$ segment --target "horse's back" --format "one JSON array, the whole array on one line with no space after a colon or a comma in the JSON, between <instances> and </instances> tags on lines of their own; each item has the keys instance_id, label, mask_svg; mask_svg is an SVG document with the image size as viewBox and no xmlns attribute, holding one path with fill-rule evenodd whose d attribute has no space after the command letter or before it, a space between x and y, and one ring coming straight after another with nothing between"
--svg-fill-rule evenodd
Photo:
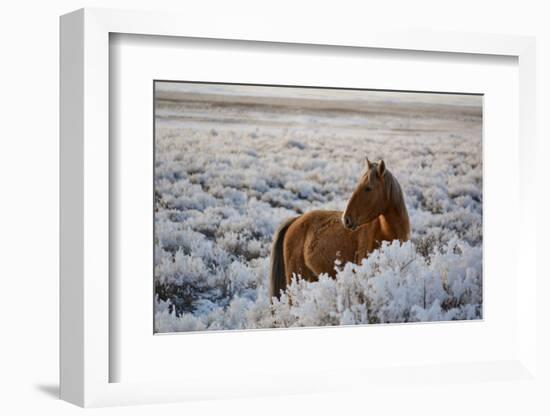
<instances>
[{"instance_id":1,"label":"horse's back","mask_svg":"<svg viewBox=\"0 0 550 416\"><path fill-rule=\"evenodd\" d=\"M321 229L323 224L339 221L342 212L334 211L328 211L317 210L310 211L298 217L288 228L284 237L284 245L283 249L285 261L285 268L287 276L287 282L289 283L293 274L299 275L303 278L310 281L317 280L317 275L316 271L311 269L307 263L307 258L311 256L311 244L317 234L317 230Z\"/></svg>"},{"instance_id":2,"label":"horse's back","mask_svg":"<svg viewBox=\"0 0 550 416\"><path fill-rule=\"evenodd\" d=\"M324 273L334 275L335 260L339 260L343 263L354 260L356 242L353 233L343 226L341 220L342 212L317 210L308 212L300 217L290 226L285 239L285 253L289 258L288 270L292 269L297 270L306 280L317 280L317 275Z\"/></svg>"},{"instance_id":3,"label":"horse's back","mask_svg":"<svg viewBox=\"0 0 550 416\"><path fill-rule=\"evenodd\" d=\"M292 241L299 241L303 243L312 239L325 237L325 234L334 234L336 228L345 231L341 223L342 211L335 211L315 210L306 213L297 218L291 225L288 230L286 237L290 243Z\"/></svg>"}]
</instances>

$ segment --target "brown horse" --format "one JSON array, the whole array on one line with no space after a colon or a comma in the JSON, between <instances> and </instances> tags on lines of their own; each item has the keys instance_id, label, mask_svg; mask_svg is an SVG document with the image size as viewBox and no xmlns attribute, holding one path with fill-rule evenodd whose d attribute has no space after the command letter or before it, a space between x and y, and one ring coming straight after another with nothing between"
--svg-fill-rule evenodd
<instances>
[{"instance_id":1,"label":"brown horse","mask_svg":"<svg viewBox=\"0 0 550 416\"><path fill-rule=\"evenodd\" d=\"M343 264L350 262L358 263L371 252L380 246L381 242L394 240L407 241L410 237L410 228L409 217L400 185L390 171L386 169L384 160L372 164L367 158L367 168L348 202L345 212L316 210L287 220L281 225L275 234L271 253L270 296L279 298L281 290L285 290L294 275L310 281L316 281L319 274L325 273L335 277L335 260Z\"/></svg>"}]
</instances>

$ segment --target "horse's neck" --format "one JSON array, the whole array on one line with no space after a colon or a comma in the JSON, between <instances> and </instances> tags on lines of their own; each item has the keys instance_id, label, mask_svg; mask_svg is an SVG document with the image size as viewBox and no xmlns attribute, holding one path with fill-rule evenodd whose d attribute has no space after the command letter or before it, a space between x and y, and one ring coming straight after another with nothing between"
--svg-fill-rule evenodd
<instances>
[{"instance_id":1,"label":"horse's neck","mask_svg":"<svg viewBox=\"0 0 550 416\"><path fill-rule=\"evenodd\" d=\"M391 241L397 239L401 241L407 241L410 237L410 225L408 215L406 208L397 208L391 205L384 213L379 216L380 226L381 224L381 230L384 235L385 239Z\"/></svg>"}]
</instances>

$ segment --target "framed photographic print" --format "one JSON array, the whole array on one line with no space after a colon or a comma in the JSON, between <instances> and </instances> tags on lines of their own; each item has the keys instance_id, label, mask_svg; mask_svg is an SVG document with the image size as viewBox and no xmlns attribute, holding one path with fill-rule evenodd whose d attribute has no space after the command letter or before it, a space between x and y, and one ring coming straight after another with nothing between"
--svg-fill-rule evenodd
<instances>
[{"instance_id":1,"label":"framed photographic print","mask_svg":"<svg viewBox=\"0 0 550 416\"><path fill-rule=\"evenodd\" d=\"M84 9L61 18L61 397L84 407L215 398L367 389L384 397L390 393L383 386L399 380L398 389L459 381L465 385L535 383L536 318L534 262L525 242L534 238L535 218L526 214L534 203L528 169L534 162L534 40L526 37L444 33L437 34L370 31L339 34L314 25L306 35L299 29L243 24L237 35L229 23L209 27L187 15ZM511 218L522 226L502 227Z\"/></svg>"}]
</instances>

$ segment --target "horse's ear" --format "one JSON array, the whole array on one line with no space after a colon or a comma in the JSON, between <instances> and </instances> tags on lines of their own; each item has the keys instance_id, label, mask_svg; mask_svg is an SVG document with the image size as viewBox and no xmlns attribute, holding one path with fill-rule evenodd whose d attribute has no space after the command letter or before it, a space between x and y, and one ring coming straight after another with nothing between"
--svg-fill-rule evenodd
<instances>
[{"instance_id":1,"label":"horse's ear","mask_svg":"<svg viewBox=\"0 0 550 416\"><path fill-rule=\"evenodd\" d=\"M368 169L370 170L370 169L372 165L372 164L368 158L367 156L366 159L366 164Z\"/></svg>"},{"instance_id":2,"label":"horse's ear","mask_svg":"<svg viewBox=\"0 0 550 416\"><path fill-rule=\"evenodd\" d=\"M380 160L377 166L377 170L378 174L380 177L384 174L386 169L384 160Z\"/></svg>"}]
</instances>

